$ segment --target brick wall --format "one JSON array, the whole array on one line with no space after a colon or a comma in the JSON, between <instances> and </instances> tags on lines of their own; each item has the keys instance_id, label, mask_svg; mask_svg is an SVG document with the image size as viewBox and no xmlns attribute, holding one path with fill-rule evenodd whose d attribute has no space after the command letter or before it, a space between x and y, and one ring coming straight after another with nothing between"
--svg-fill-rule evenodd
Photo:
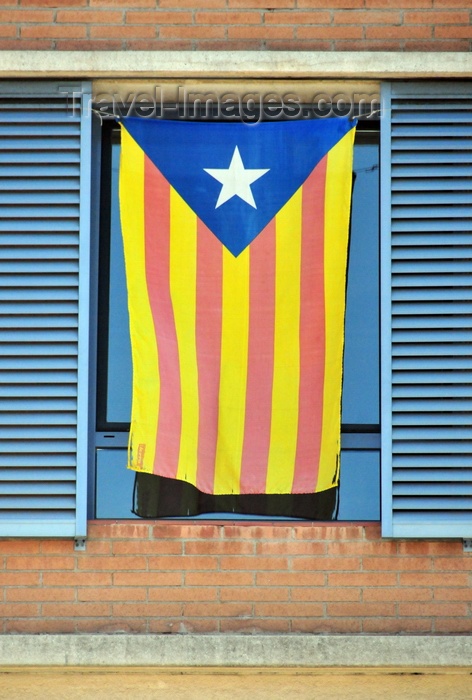
<instances>
[{"instance_id":1,"label":"brick wall","mask_svg":"<svg viewBox=\"0 0 472 700\"><path fill-rule=\"evenodd\" d=\"M280 49L289 50L398 50L471 51L471 4L469 0L0 0L0 49L133 50L169 49L180 50Z\"/></svg>"},{"instance_id":2,"label":"brick wall","mask_svg":"<svg viewBox=\"0 0 472 700\"><path fill-rule=\"evenodd\" d=\"M471 584L472 555L464 554L461 541L381 541L378 525L280 525L124 522L92 521L85 552L75 552L72 540L4 540L0 541L1 631L6 633L137 632L163 633L208 632L410 633L472 633Z\"/></svg>"}]
</instances>

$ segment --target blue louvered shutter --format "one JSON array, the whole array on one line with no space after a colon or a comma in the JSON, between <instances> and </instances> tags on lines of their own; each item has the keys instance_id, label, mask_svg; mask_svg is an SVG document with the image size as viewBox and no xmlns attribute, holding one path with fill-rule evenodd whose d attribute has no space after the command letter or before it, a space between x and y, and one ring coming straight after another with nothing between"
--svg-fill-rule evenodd
<instances>
[{"instance_id":1,"label":"blue louvered shutter","mask_svg":"<svg viewBox=\"0 0 472 700\"><path fill-rule=\"evenodd\" d=\"M90 91L88 84L36 83L0 83L0 536L84 536L86 526L87 415L88 411L88 345L91 118L79 105Z\"/></svg>"},{"instance_id":2,"label":"blue louvered shutter","mask_svg":"<svg viewBox=\"0 0 472 700\"><path fill-rule=\"evenodd\" d=\"M472 285L472 83L412 83L389 84L384 88L381 144L382 210L382 409L383 535L404 537L472 537Z\"/></svg>"}]
</instances>

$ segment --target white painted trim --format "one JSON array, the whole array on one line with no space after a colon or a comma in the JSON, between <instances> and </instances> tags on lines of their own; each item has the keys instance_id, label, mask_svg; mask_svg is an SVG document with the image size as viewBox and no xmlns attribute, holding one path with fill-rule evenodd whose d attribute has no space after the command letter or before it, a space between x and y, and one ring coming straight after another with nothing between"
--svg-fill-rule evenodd
<instances>
[{"instance_id":1,"label":"white painted trim","mask_svg":"<svg viewBox=\"0 0 472 700\"><path fill-rule=\"evenodd\" d=\"M19 635L0 635L0 667L13 666L96 666L209 667L311 668L336 667L368 667L372 668L470 666L472 655L472 638L468 636L439 636L329 635L193 635L189 634L161 635L98 634L70 635Z\"/></svg>"},{"instance_id":2,"label":"white painted trim","mask_svg":"<svg viewBox=\"0 0 472 700\"><path fill-rule=\"evenodd\" d=\"M0 51L0 78L126 78L191 77L292 78L342 78L346 79L357 78L395 79L416 78L472 78L472 54L464 52L356 52L258 51L58 51Z\"/></svg>"}]
</instances>

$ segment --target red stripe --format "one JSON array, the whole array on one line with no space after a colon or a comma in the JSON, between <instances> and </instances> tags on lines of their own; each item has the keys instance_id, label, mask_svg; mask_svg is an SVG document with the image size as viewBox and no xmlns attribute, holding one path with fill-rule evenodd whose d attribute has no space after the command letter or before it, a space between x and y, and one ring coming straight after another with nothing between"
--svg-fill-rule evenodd
<instances>
[{"instance_id":1,"label":"red stripe","mask_svg":"<svg viewBox=\"0 0 472 700\"><path fill-rule=\"evenodd\" d=\"M315 490L319 468L322 430L325 356L324 266L324 205L327 156L318 165L303 185L302 198L301 294L300 315L300 367L299 420L297 446L292 493L309 493Z\"/></svg>"},{"instance_id":2,"label":"red stripe","mask_svg":"<svg viewBox=\"0 0 472 700\"><path fill-rule=\"evenodd\" d=\"M248 363L245 426L240 481L241 493L264 493L266 488L267 468L270 443L272 400L272 388L274 361L275 286L275 220L274 218L250 245L250 273Z\"/></svg>"},{"instance_id":3,"label":"red stripe","mask_svg":"<svg viewBox=\"0 0 472 700\"><path fill-rule=\"evenodd\" d=\"M178 346L172 304L170 294L170 184L146 156L145 163L144 206L145 222L146 273L149 298L154 322L158 352L160 383L160 399L154 472L170 478L175 478L178 466L180 445L181 421L181 400ZM150 412L156 409L149 407Z\"/></svg>"},{"instance_id":4,"label":"red stripe","mask_svg":"<svg viewBox=\"0 0 472 700\"><path fill-rule=\"evenodd\" d=\"M218 426L222 312L222 244L198 218L197 231L196 327L196 339L200 412L199 417L197 488L206 493L213 493Z\"/></svg>"}]
</instances>

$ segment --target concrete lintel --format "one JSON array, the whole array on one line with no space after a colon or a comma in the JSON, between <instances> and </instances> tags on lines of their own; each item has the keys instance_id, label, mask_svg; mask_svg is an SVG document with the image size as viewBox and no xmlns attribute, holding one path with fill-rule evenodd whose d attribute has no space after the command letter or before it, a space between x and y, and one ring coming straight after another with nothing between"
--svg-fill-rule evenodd
<instances>
[{"instance_id":1,"label":"concrete lintel","mask_svg":"<svg viewBox=\"0 0 472 700\"><path fill-rule=\"evenodd\" d=\"M20 635L0 636L0 667L17 666L59 666L63 667L90 666L208 667L311 668L336 667L466 667L471 665L472 653L472 638L468 636L393 636L373 635L369 636L261 635L135 635L122 634L46 635Z\"/></svg>"},{"instance_id":2,"label":"concrete lintel","mask_svg":"<svg viewBox=\"0 0 472 700\"><path fill-rule=\"evenodd\" d=\"M472 54L459 52L373 52L241 51L60 51L0 51L0 78L113 78L206 77L213 78L230 76L245 78L341 78L345 79L358 78L392 79L419 78L472 78Z\"/></svg>"}]
</instances>

